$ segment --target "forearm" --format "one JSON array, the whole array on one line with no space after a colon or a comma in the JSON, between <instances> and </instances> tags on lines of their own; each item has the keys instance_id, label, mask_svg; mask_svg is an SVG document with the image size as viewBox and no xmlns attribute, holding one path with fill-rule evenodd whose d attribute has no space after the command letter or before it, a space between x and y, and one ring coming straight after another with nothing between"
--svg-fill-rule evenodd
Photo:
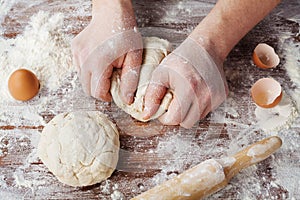
<instances>
[{"instance_id":1,"label":"forearm","mask_svg":"<svg viewBox=\"0 0 300 200\"><path fill-rule=\"evenodd\" d=\"M132 8L132 4L131 0L92 0L92 13L94 13L100 10L100 7L103 5L111 7L116 9L117 10L125 7L129 8L128 7Z\"/></svg>"},{"instance_id":2,"label":"forearm","mask_svg":"<svg viewBox=\"0 0 300 200\"><path fill-rule=\"evenodd\" d=\"M249 31L271 11L281 0L269 0L265 1L261 0L242 0L238 1L234 0L219 0L215 6L212 10L201 22L192 33L191 37L201 42L204 42L204 45L213 46L214 52L221 60L224 60L231 50L245 34Z\"/></svg>"}]
</instances>

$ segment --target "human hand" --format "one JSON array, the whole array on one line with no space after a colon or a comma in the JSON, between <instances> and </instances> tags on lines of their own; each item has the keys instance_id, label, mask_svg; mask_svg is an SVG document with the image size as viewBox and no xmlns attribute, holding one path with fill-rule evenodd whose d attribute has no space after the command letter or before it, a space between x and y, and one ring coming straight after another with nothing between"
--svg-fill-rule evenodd
<instances>
[{"instance_id":1,"label":"human hand","mask_svg":"<svg viewBox=\"0 0 300 200\"><path fill-rule=\"evenodd\" d=\"M109 92L111 81L110 79L112 74L113 68L122 68L121 77L121 82L120 86L121 90L121 96L124 102L128 104L133 102L134 93L137 87L141 62L142 62L142 38L140 34L136 29L136 22L132 6L130 0L122 1L114 1L98 0L96 5L93 5L92 19L89 25L78 35L73 39L71 45L73 56L74 65L76 66L80 81L84 90L87 94L105 101L111 101L111 95Z\"/></svg>"},{"instance_id":2,"label":"human hand","mask_svg":"<svg viewBox=\"0 0 300 200\"><path fill-rule=\"evenodd\" d=\"M147 119L153 115L157 110L168 88L173 92L173 99L170 104L167 112L158 119L165 125L180 125L185 128L191 128L196 121L203 118L212 110L219 106L226 98L228 90L221 62L217 58L210 55L205 47L190 37L188 37L182 44L163 60L161 64L156 68L152 75L152 78L146 92L144 103L144 119Z\"/></svg>"}]
</instances>

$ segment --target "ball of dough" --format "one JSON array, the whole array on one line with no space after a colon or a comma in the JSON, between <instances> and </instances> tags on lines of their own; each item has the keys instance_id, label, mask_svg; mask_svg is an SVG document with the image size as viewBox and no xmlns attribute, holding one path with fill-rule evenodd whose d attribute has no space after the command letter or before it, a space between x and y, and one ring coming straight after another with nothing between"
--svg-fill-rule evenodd
<instances>
[{"instance_id":1,"label":"ball of dough","mask_svg":"<svg viewBox=\"0 0 300 200\"><path fill-rule=\"evenodd\" d=\"M62 113L53 118L43 129L38 146L38 155L42 161L48 168L61 182L71 186L85 186L95 184L108 178L115 169L118 161L119 143L119 134L114 124L101 113L97 111L91 111L87 112L82 111L78 112Z\"/></svg>"},{"instance_id":2,"label":"ball of dough","mask_svg":"<svg viewBox=\"0 0 300 200\"><path fill-rule=\"evenodd\" d=\"M119 107L134 118L140 121L149 121L143 119L142 113L143 111L144 97L152 75L152 73L155 69L166 56L170 53L172 48L171 43L166 40L155 37L144 37L143 40L143 48L144 46L143 55L143 60L140 71L139 80L136 93L134 98L134 102L130 105L124 103L121 97L120 84L120 76L117 70L113 72L111 87L110 91L112 95L113 100L118 107ZM170 103L172 99L172 92L168 91L162 101L160 106L158 110L149 120L154 119L159 117L166 112Z\"/></svg>"}]
</instances>

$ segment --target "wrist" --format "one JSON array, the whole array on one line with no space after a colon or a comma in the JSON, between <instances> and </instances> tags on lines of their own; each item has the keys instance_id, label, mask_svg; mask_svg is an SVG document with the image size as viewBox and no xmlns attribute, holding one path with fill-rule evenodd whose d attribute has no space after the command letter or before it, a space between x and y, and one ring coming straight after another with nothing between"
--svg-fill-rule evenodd
<instances>
[{"instance_id":1,"label":"wrist","mask_svg":"<svg viewBox=\"0 0 300 200\"><path fill-rule=\"evenodd\" d=\"M217 38L212 34L206 29L203 29L199 26L188 36L204 48L208 53L215 61L217 65L222 65L228 53L226 51L223 47L221 43L220 37Z\"/></svg>"}]
</instances>

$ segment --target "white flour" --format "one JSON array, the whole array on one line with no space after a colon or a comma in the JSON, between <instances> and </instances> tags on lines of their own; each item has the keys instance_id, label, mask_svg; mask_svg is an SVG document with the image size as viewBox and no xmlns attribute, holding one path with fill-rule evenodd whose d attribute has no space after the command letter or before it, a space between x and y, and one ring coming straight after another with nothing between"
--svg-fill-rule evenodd
<instances>
[{"instance_id":1,"label":"white flour","mask_svg":"<svg viewBox=\"0 0 300 200\"><path fill-rule=\"evenodd\" d=\"M292 81L294 85L294 89L288 94L291 95L293 100L296 101L298 111L299 109L300 111L300 60L299 62L300 54L300 50L299 41L297 42L290 39L286 40L286 44L284 46L284 54L286 55L286 59L285 68L289 77ZM298 38L299 39L300 30L299 29Z\"/></svg>"},{"instance_id":2,"label":"white flour","mask_svg":"<svg viewBox=\"0 0 300 200\"><path fill-rule=\"evenodd\" d=\"M0 22L1 24L3 20L9 11L12 7L15 2L13 1L0 0ZM0 34L2 34L2 29L0 25Z\"/></svg>"},{"instance_id":3,"label":"white flour","mask_svg":"<svg viewBox=\"0 0 300 200\"><path fill-rule=\"evenodd\" d=\"M281 101L278 105L273 108L267 108L269 109L258 107L255 110L255 114L258 121L258 126L259 124L260 128L266 132L275 131L280 131L280 130L289 128L291 125L295 120L298 115L297 110L295 107L294 103L286 93L284 93Z\"/></svg>"},{"instance_id":4,"label":"white flour","mask_svg":"<svg viewBox=\"0 0 300 200\"><path fill-rule=\"evenodd\" d=\"M281 149L281 153L283 154L282 159L278 161L278 164L274 166L276 173L277 179L273 182L289 191L288 195L288 199L298 199L300 195L300 183L299 179L293 177L300 177L299 164L300 156L299 152L300 146L300 137L299 130L300 118L297 117L294 119L295 123L291 124L290 129L279 134L279 136L283 139L283 145ZM290 79L293 84L291 89L287 92L290 96L293 101L295 101L295 106L299 113L300 109L300 64L299 57L300 59L300 54L299 37L300 31L298 28L298 32L296 37L291 37L288 35L281 35L285 40L283 47L283 53L285 56L285 61L284 66ZM300 22L299 15L295 21ZM285 156L289 154L292 156ZM298 36L298 41L296 38Z\"/></svg>"},{"instance_id":5,"label":"white flour","mask_svg":"<svg viewBox=\"0 0 300 200\"><path fill-rule=\"evenodd\" d=\"M152 180L155 185L160 184L165 181L175 176L183 171L187 166L187 164L195 165L200 162L197 158L197 152L201 152L201 148L197 144L197 143L193 137L185 137L184 135L173 133L174 135L169 136L168 138L164 138L160 141L156 150L154 151L159 155L163 155L169 158L166 164L162 167L162 171L155 176L154 176Z\"/></svg>"},{"instance_id":6,"label":"white flour","mask_svg":"<svg viewBox=\"0 0 300 200\"><path fill-rule=\"evenodd\" d=\"M7 125L11 120L12 124L16 123L17 116L22 116L33 124L44 123L40 113L44 111L49 103L57 103L57 106L63 102L55 100L55 95L51 95L58 92L63 93L69 92L74 89L76 77L72 63L70 47L70 36L65 35L62 30L64 16L58 13L51 16L49 13L40 11L37 15L32 16L28 26L24 30L23 34L11 39L6 39L0 38L0 69L1 67L0 80L1 84L0 89L1 106L0 113L0 123L3 122ZM7 84L10 74L18 68L25 68L31 70L39 79L41 86L39 93L35 98L27 102L18 102L11 97L8 91ZM19 109L14 109L15 106ZM16 112L11 112L13 110Z\"/></svg>"},{"instance_id":7,"label":"white flour","mask_svg":"<svg viewBox=\"0 0 300 200\"><path fill-rule=\"evenodd\" d=\"M63 24L63 14L56 14L50 17L49 13L40 12L31 18L29 25L26 29L23 34L14 39L0 39L0 60L1 72L0 79L2 84L1 87L1 99L6 100L11 100L7 90L7 81L11 73L17 69L22 68L28 69L34 72L40 81L41 86L41 90L47 89L49 92L57 90L61 86L61 82L69 75L72 70L71 62L71 55L69 45L70 39L60 31Z\"/></svg>"},{"instance_id":8,"label":"white flour","mask_svg":"<svg viewBox=\"0 0 300 200\"><path fill-rule=\"evenodd\" d=\"M80 89L71 64L71 55L69 47L70 36L61 31L64 16L60 14L50 15L44 12L40 12L32 17L29 24L22 34L13 39L6 40L0 37L0 80L2 84L0 88L0 125L42 125L46 123L42 116L46 111L53 115L73 108L82 109L95 109L94 101L84 96L77 96L82 93L73 91ZM166 136L159 137L158 148L148 150L165 156L168 152L170 162L162 167L162 171L151 177L138 177L130 180L125 173L121 180L108 180L99 186L100 193L97 197L101 199L126 199L127 193L120 192L131 186L132 193L140 193L155 185L173 177L185 169L211 157L216 158L233 154L258 138L265 136L260 127L255 123L254 108L250 106L243 110L239 108L239 101L249 102L248 97L244 99L235 99L232 93L227 101L228 106L212 114L216 123L225 123L228 127L222 127L223 131L232 131L224 134L224 138L219 138L221 130L215 130L213 126L207 130L197 129L191 131L197 133L201 132L200 135L186 134L184 129L175 128L172 133L171 128L159 127L154 134L168 130ZM295 117L296 123L288 123L290 130L276 129L276 133L283 139L283 146L278 152L263 164L250 167L240 172L225 188L208 199L214 199L228 197L239 199L255 199L259 196L263 199L294 199L298 198L300 183L296 177L300 177L299 170L299 124L299 118ZM19 161L13 172L0 174L0 199L33 199L35 192L41 195L57 194L52 198L74 198L72 192L83 196L87 194L94 195L95 190L85 191L80 191L60 185L44 166L31 164L38 161L35 150L39 134L38 130L26 133L22 130L0 131L0 157L13 154L14 158L7 158L8 161L13 160ZM6 85L9 74L19 67L25 67L36 73L42 84L41 90L38 96L29 102L18 102L12 99L8 93ZM291 90L286 90L287 95L296 103L298 111L300 107L300 87L299 52L299 47L290 48L294 44L288 43L282 47L286 58L284 66L295 87ZM172 8L166 16L162 16L161 21L167 24L178 23L174 20L177 16L183 24L190 21L187 15L203 12L207 14L213 5L204 7L199 12L198 7L191 7L197 1L178 1L177 10ZM152 34L159 36L162 32L169 36L176 44L183 40L184 33L190 32L195 24L191 24L186 27L180 27L176 30L157 28L157 34ZM124 133L137 133L154 130L145 126L136 126L136 122L130 119L124 119L124 123L119 122ZM15 1L0 0L0 21L2 21ZM84 10L89 6L77 6L82 1L76 0L74 6L81 8L77 11L89 16L89 10ZM285 189L288 193L279 193L279 198L273 190L279 187ZM67 24L66 31L75 30L73 24ZM158 2L156 6L162 6L165 11L169 5ZM112 118L117 119L120 114L116 112L111 114ZM11 153L20 152L24 149L28 151L16 155ZM76 95L77 102L71 100ZM51 111L46 108L50 104ZM268 183L270 176L273 181ZM71 191L69 197L66 191ZM204 16L197 16L200 20ZM125 124L130 120L132 124ZM237 190L238 194L231 194ZM239 70L234 73L239 74ZM39 3L43 1L34 1ZM2 30L0 26L0 35ZM79 19L77 23L81 23ZM272 130L269 134L273 134Z\"/></svg>"},{"instance_id":9,"label":"white flour","mask_svg":"<svg viewBox=\"0 0 300 200\"><path fill-rule=\"evenodd\" d=\"M300 63L299 59L300 57L299 34L300 30L298 30L298 34L299 35L295 34L294 38L290 36L290 33L282 33L281 37L279 37L282 44L281 48L283 51L282 55L285 57L283 66L286 70L287 74L293 84L292 87L284 92L282 101L276 107L269 109L265 109L257 107L255 111L259 126L266 132L279 132L280 130L289 128L297 119L299 115L300 107ZM299 22L299 17L298 20L294 20ZM298 37L298 42L296 38L296 37Z\"/></svg>"}]
</instances>

